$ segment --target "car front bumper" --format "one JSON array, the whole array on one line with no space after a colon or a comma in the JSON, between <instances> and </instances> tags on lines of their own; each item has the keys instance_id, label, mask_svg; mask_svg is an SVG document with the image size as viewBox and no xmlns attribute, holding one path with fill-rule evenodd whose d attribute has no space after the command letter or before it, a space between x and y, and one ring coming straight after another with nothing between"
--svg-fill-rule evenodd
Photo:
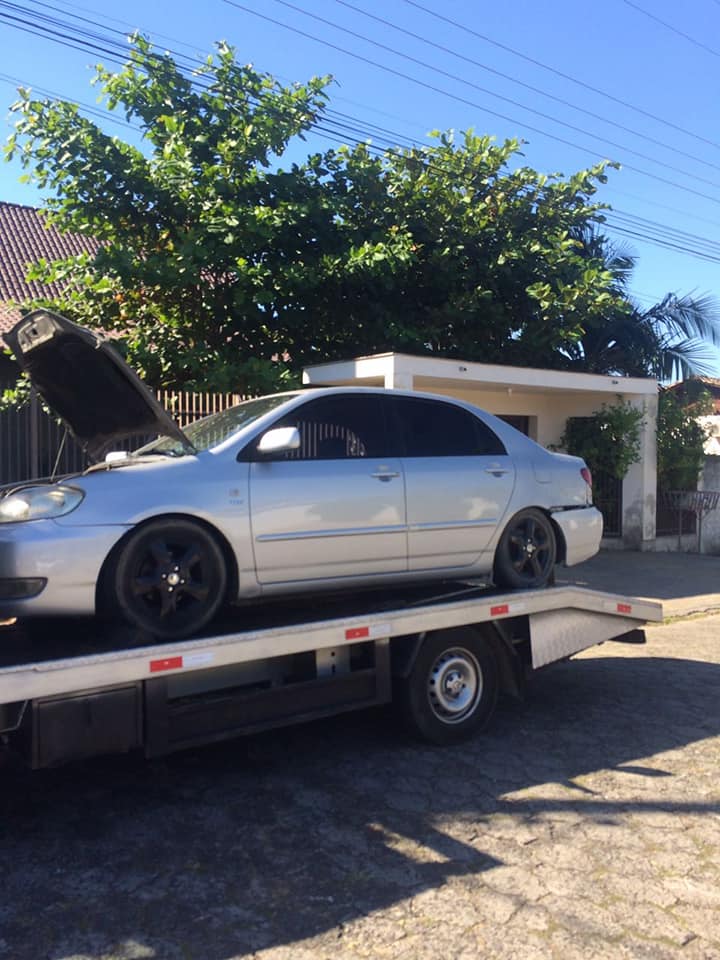
<instances>
[{"instance_id":1,"label":"car front bumper","mask_svg":"<svg viewBox=\"0 0 720 960\"><path fill-rule=\"evenodd\" d=\"M559 527L564 537L566 548L565 565L570 566L583 562L593 556L599 551L603 528L603 518L599 510L592 506L582 508L558 511L552 514L552 519Z\"/></svg>"},{"instance_id":2,"label":"car front bumper","mask_svg":"<svg viewBox=\"0 0 720 960\"><path fill-rule=\"evenodd\" d=\"M95 610L96 586L101 568L110 550L128 528L122 525L90 526L64 525L54 520L34 521L0 525L0 619L11 617L94 614Z\"/></svg>"}]
</instances>

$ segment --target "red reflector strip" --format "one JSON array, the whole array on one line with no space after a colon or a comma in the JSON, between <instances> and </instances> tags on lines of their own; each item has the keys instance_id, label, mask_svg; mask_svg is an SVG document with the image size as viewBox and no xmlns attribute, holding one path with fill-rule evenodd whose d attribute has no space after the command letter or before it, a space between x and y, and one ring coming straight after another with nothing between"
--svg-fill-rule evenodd
<instances>
[{"instance_id":1,"label":"red reflector strip","mask_svg":"<svg viewBox=\"0 0 720 960\"><path fill-rule=\"evenodd\" d=\"M498 616L503 615L509 613L509 604L502 604L490 608L490 616Z\"/></svg>"},{"instance_id":2,"label":"red reflector strip","mask_svg":"<svg viewBox=\"0 0 720 960\"><path fill-rule=\"evenodd\" d=\"M150 672L153 673L182 668L183 666L183 657L181 656L172 657L150 661L149 666Z\"/></svg>"},{"instance_id":3,"label":"red reflector strip","mask_svg":"<svg viewBox=\"0 0 720 960\"><path fill-rule=\"evenodd\" d=\"M345 630L345 639L348 640L365 639L369 637L370 633L369 627L359 627Z\"/></svg>"},{"instance_id":4,"label":"red reflector strip","mask_svg":"<svg viewBox=\"0 0 720 960\"><path fill-rule=\"evenodd\" d=\"M618 603L617 606L617 613L630 614L632 611L632 604Z\"/></svg>"}]
</instances>

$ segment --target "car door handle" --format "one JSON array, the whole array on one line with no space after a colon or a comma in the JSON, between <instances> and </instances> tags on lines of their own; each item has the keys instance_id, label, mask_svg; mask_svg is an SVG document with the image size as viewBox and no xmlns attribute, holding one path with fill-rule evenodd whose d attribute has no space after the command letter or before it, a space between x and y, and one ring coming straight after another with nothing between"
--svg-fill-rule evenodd
<instances>
[{"instance_id":1,"label":"car door handle","mask_svg":"<svg viewBox=\"0 0 720 960\"><path fill-rule=\"evenodd\" d=\"M497 476L501 476L506 474L510 472L510 468L505 468L498 465L485 468L485 472L492 475Z\"/></svg>"},{"instance_id":2,"label":"car door handle","mask_svg":"<svg viewBox=\"0 0 720 960\"><path fill-rule=\"evenodd\" d=\"M391 479L396 478L400 476L399 472L382 471L380 472L371 473L371 477L384 481L387 481Z\"/></svg>"}]
</instances>

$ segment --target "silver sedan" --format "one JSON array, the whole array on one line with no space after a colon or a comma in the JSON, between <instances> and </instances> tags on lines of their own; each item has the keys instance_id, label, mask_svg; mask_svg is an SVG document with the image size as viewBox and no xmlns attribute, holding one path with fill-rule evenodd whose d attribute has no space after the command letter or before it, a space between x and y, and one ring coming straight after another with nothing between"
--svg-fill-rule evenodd
<instances>
[{"instance_id":1,"label":"silver sedan","mask_svg":"<svg viewBox=\"0 0 720 960\"><path fill-rule=\"evenodd\" d=\"M78 476L17 486L0 498L0 616L113 614L159 637L175 638L194 634L210 622L222 604L274 596L434 579L486 578L507 589L545 586L552 580L555 563L577 564L597 552L602 531L602 517L592 504L590 475L582 459L547 451L504 422L468 404L434 395L369 388L324 388L259 397L199 421L181 431L112 348L98 336L46 311L38 311L23 319L7 337L16 356L41 393L98 462ZM120 437L149 431L159 438L130 454L108 451Z\"/></svg>"}]
</instances>

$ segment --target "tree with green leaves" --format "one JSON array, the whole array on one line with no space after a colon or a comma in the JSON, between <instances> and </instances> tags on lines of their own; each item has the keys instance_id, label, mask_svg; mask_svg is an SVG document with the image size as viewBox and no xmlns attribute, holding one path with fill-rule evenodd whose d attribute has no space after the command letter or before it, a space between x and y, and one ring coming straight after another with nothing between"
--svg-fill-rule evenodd
<instances>
[{"instance_id":1,"label":"tree with green leaves","mask_svg":"<svg viewBox=\"0 0 720 960\"><path fill-rule=\"evenodd\" d=\"M130 361L152 385L258 393L294 381L306 363L386 350L455 355L478 361L563 367L590 325L623 308L623 296L607 263L576 240L599 213L593 196L605 177L604 164L571 176L543 175L518 163L519 143L493 144L489 137L438 135L433 146L375 154L368 145L316 153L283 169L283 154L321 118L326 104L327 77L289 88L236 62L232 49L223 44L192 77L181 71L169 55L156 54L146 39L134 37L126 66L114 73L98 66L97 79L105 104L141 128L139 146L108 135L71 103L37 100L24 90L15 109L19 120L6 152L20 157L30 179L47 192L50 217L59 228L91 235L101 241L97 254L35 267L34 279L66 282L66 293L51 306L81 322L119 335Z\"/></svg>"},{"instance_id":2,"label":"tree with green leaves","mask_svg":"<svg viewBox=\"0 0 720 960\"><path fill-rule=\"evenodd\" d=\"M581 337L585 315L619 307L612 289L612 276L601 259L590 263L571 236L598 213L592 197L605 177L603 164L573 176L543 175L525 166L510 168L518 159L520 144L515 140L498 145L469 131L459 139L436 132L434 146L373 155L364 147L327 154L319 172L337 217L337 230L348 239L350 257L337 263L338 271L319 291L322 301L314 306L322 312L338 309L347 320L345 353L399 350L459 356L470 360L525 365L563 366L566 362L559 349ZM396 237L403 255L389 257L383 246L388 237ZM369 258L379 264L370 284L360 265Z\"/></svg>"},{"instance_id":3,"label":"tree with green leaves","mask_svg":"<svg viewBox=\"0 0 720 960\"><path fill-rule=\"evenodd\" d=\"M275 296L304 262L317 260L316 200L312 184L299 167L288 173L275 168L275 158L282 154L290 141L306 132L323 110L327 79L313 79L305 86L285 87L247 66L237 65L233 51L223 43L192 78L184 74L168 55L157 55L145 39L135 36L127 65L114 74L98 66L96 77L109 110L119 110L143 132L139 147L106 134L69 102L33 100L29 91L21 91L17 129L8 146L9 158L18 153L32 180L51 194L47 204L52 222L61 229L91 235L102 244L96 256L76 257L61 263L40 263L34 272L35 279L67 282L66 294L53 305L77 321L122 335L129 358L153 385L212 385L215 390L272 388L287 375L287 365L274 359L288 344L278 329Z\"/></svg>"},{"instance_id":4,"label":"tree with green leaves","mask_svg":"<svg viewBox=\"0 0 720 960\"><path fill-rule=\"evenodd\" d=\"M594 475L602 475L618 479L624 478L633 464L639 461L641 448L641 431L643 424L643 412L620 397L612 404L604 404L589 417L569 418L559 446L569 453L583 458Z\"/></svg>"},{"instance_id":5,"label":"tree with green leaves","mask_svg":"<svg viewBox=\"0 0 720 960\"><path fill-rule=\"evenodd\" d=\"M637 259L629 250L612 242L597 226L589 226L574 236L592 264L602 262L613 278L612 287L615 295L611 306L603 313L589 313L584 323L582 335L566 349L573 368L596 373L654 377L662 381L685 378L692 375L712 375L718 363L717 348L720 344L720 309L714 298L668 293L658 302L647 308L640 307L629 291Z\"/></svg>"},{"instance_id":6,"label":"tree with green leaves","mask_svg":"<svg viewBox=\"0 0 720 960\"><path fill-rule=\"evenodd\" d=\"M707 433L698 418L713 413L713 405L709 395L701 386L690 381L690 386L697 387L684 394L662 389L659 398L657 437L657 482L659 490L695 490L705 459L704 449Z\"/></svg>"}]
</instances>

